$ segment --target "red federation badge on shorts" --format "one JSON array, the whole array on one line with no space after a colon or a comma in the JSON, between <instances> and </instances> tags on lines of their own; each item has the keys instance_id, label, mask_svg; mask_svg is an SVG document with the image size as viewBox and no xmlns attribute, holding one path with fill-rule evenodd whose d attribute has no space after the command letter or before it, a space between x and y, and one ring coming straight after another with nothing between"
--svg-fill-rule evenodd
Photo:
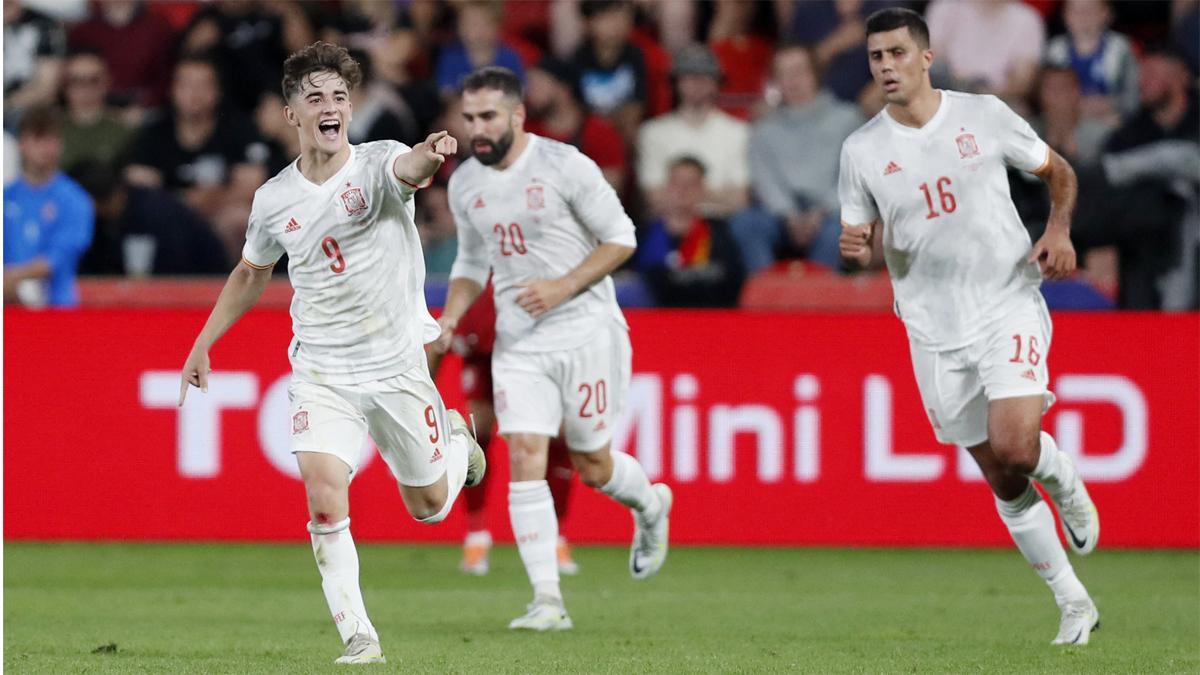
<instances>
[{"instance_id":1,"label":"red federation badge on shorts","mask_svg":"<svg viewBox=\"0 0 1200 675\"><path fill-rule=\"evenodd\" d=\"M309 429L309 422L308 411L301 410L294 414L293 419L293 435L299 434Z\"/></svg>"},{"instance_id":2,"label":"red federation badge on shorts","mask_svg":"<svg viewBox=\"0 0 1200 675\"><path fill-rule=\"evenodd\" d=\"M341 194L341 198L348 215L353 216L359 215L368 209L368 205L361 187L352 187Z\"/></svg>"},{"instance_id":3,"label":"red federation badge on shorts","mask_svg":"<svg viewBox=\"0 0 1200 675\"><path fill-rule=\"evenodd\" d=\"M545 204L544 199L544 186L539 184L531 185L526 188L527 200L527 207L531 210L539 210L543 208Z\"/></svg>"}]
</instances>

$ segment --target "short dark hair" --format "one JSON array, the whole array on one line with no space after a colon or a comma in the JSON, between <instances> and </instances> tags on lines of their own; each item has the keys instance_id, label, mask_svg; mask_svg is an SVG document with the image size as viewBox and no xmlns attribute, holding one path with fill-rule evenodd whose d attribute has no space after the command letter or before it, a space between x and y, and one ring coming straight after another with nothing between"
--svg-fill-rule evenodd
<instances>
[{"instance_id":1,"label":"short dark hair","mask_svg":"<svg viewBox=\"0 0 1200 675\"><path fill-rule=\"evenodd\" d=\"M283 67L282 90L285 100L290 100L292 96L299 93L305 80L315 73L324 72L332 72L342 79L350 90L362 83L362 73L359 63L351 56L346 48L323 41L318 41L295 52L285 60Z\"/></svg>"},{"instance_id":2,"label":"short dark hair","mask_svg":"<svg viewBox=\"0 0 1200 675\"><path fill-rule=\"evenodd\" d=\"M928 49L930 44L930 36L928 27L924 19L916 12L906 8L894 7L876 11L867 18L866 25L866 36L877 33L887 32L901 28L907 28L909 33L922 49Z\"/></svg>"},{"instance_id":3,"label":"short dark hair","mask_svg":"<svg viewBox=\"0 0 1200 675\"><path fill-rule=\"evenodd\" d=\"M584 0L580 4L580 13L586 19L591 19L601 14L617 9L623 10L630 6L630 3L624 0Z\"/></svg>"},{"instance_id":4,"label":"short dark hair","mask_svg":"<svg viewBox=\"0 0 1200 675\"><path fill-rule=\"evenodd\" d=\"M21 116L18 128L18 137L32 136L36 137L57 136L62 137L63 119L61 113L55 106L43 105L30 108L24 112Z\"/></svg>"},{"instance_id":5,"label":"short dark hair","mask_svg":"<svg viewBox=\"0 0 1200 675\"><path fill-rule=\"evenodd\" d=\"M501 91L507 97L513 98L518 101L522 100L522 88L520 80L513 71L503 67L495 66L486 66L476 70L466 77L462 86L462 92L472 92L484 89L489 89Z\"/></svg>"},{"instance_id":6,"label":"short dark hair","mask_svg":"<svg viewBox=\"0 0 1200 675\"><path fill-rule=\"evenodd\" d=\"M691 155L684 155L676 158L671 161L668 167L668 171L681 166L685 166L695 168L700 174L702 178L706 177L707 173L706 167L702 161L696 157Z\"/></svg>"}]
</instances>

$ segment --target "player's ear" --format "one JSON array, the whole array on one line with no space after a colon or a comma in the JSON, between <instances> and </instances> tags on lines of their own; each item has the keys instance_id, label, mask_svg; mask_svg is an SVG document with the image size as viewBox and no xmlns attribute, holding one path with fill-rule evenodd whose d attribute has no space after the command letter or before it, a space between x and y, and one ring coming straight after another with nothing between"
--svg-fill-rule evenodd
<instances>
[{"instance_id":1,"label":"player's ear","mask_svg":"<svg viewBox=\"0 0 1200 675\"><path fill-rule=\"evenodd\" d=\"M289 126L299 127L300 125L298 117L293 109L290 105L285 105L283 111L285 119Z\"/></svg>"},{"instance_id":2,"label":"player's ear","mask_svg":"<svg viewBox=\"0 0 1200 675\"><path fill-rule=\"evenodd\" d=\"M523 129L527 114L525 106L523 102L519 102L513 107L512 117L512 121L514 128L518 127Z\"/></svg>"}]
</instances>

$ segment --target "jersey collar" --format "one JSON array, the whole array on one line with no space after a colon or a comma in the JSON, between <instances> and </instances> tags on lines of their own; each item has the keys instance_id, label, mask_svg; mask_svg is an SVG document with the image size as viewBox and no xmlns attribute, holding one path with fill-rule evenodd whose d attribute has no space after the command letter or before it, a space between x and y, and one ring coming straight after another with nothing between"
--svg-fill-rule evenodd
<instances>
[{"instance_id":1,"label":"jersey collar","mask_svg":"<svg viewBox=\"0 0 1200 675\"><path fill-rule=\"evenodd\" d=\"M329 185L337 185L349 170L354 161L356 153L356 146L353 144L349 144L349 153L346 161L343 165L336 173L321 184L316 184L303 175L299 168L299 156L291 165L297 177L297 181L305 191L317 191Z\"/></svg>"},{"instance_id":2,"label":"jersey collar","mask_svg":"<svg viewBox=\"0 0 1200 675\"><path fill-rule=\"evenodd\" d=\"M897 122L890 114L886 106L880 113L892 129L899 134L914 137L923 137L933 133L947 115L950 104L950 98L945 90L937 90L940 94L939 108L926 124L919 128L913 128Z\"/></svg>"}]
</instances>

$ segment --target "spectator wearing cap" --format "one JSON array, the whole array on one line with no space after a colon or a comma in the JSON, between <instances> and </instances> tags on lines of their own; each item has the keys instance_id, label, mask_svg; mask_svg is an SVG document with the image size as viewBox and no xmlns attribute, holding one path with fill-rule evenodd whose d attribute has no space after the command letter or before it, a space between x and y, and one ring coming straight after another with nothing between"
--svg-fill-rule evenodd
<instances>
[{"instance_id":1,"label":"spectator wearing cap","mask_svg":"<svg viewBox=\"0 0 1200 675\"><path fill-rule=\"evenodd\" d=\"M526 98L528 114L526 129L533 133L573 145L598 164L606 179L619 194L623 192L628 174L628 165L623 141L617 129L603 118L589 111L580 100L577 87L578 78L573 65L548 55L529 71Z\"/></svg>"},{"instance_id":2,"label":"spectator wearing cap","mask_svg":"<svg viewBox=\"0 0 1200 675\"><path fill-rule=\"evenodd\" d=\"M781 94L782 104L753 125L749 146L749 158L751 182L758 205L738 213L731 221L731 227L742 248L748 272L752 274L781 258L805 257L837 270L840 266L837 242L841 227L838 218L840 211L837 192L840 150L843 140L865 122L857 107L840 100L822 88L816 70L812 48L791 44L778 49L773 62L773 79Z\"/></svg>"},{"instance_id":3,"label":"spectator wearing cap","mask_svg":"<svg viewBox=\"0 0 1200 675\"><path fill-rule=\"evenodd\" d=\"M673 71L678 98L677 109L646 122L639 131L638 182L654 210L660 210L670 162L682 156L694 156L705 166L708 190L702 209L708 215L726 216L746 207L749 187L748 143L749 129L747 123L720 110L716 105L722 72L713 52L703 45L691 45L676 55Z\"/></svg>"},{"instance_id":4,"label":"spectator wearing cap","mask_svg":"<svg viewBox=\"0 0 1200 675\"><path fill-rule=\"evenodd\" d=\"M486 66L499 66L512 70L524 83L524 66L518 53L503 42L500 36L502 4L485 0L472 0L459 4L458 9L457 26L458 40L441 51L435 69L435 77L438 88L443 97L451 97L457 93L463 79L473 71Z\"/></svg>"},{"instance_id":5,"label":"spectator wearing cap","mask_svg":"<svg viewBox=\"0 0 1200 675\"><path fill-rule=\"evenodd\" d=\"M62 121L57 111L49 107L35 107L25 111L20 124L18 142L22 176L4 189L4 231L3 236L4 294L5 302L36 306L71 307L77 305L76 270L79 259L88 246L93 236L94 214L90 198L80 186L60 172L59 164L62 152Z\"/></svg>"},{"instance_id":6,"label":"spectator wearing cap","mask_svg":"<svg viewBox=\"0 0 1200 675\"><path fill-rule=\"evenodd\" d=\"M1050 39L1046 45L1045 64L1053 66L1071 68L1075 72L1082 95L1081 109L1085 117L1104 119L1113 123L1136 112L1139 103L1137 62L1128 38L1110 29L1112 10L1107 0L1066 0L1061 11L1068 33Z\"/></svg>"}]
</instances>

